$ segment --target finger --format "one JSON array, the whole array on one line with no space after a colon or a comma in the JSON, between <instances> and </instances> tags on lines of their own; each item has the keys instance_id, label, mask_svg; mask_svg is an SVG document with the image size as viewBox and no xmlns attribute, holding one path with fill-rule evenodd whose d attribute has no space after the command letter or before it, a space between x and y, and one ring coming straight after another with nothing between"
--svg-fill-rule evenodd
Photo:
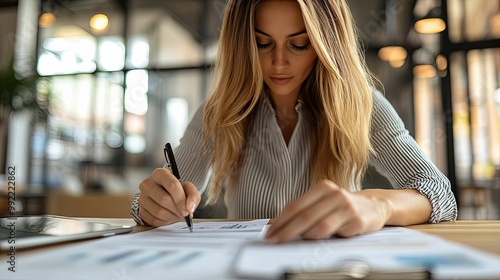
<instances>
[{"instance_id":1,"label":"finger","mask_svg":"<svg viewBox=\"0 0 500 280\"><path fill-rule=\"evenodd\" d=\"M282 212L273 222L266 236L269 238L279 231L281 231L284 226L294 219L300 214L320 200L324 198L327 194L333 190L339 188L332 182L326 181L322 181L302 196L296 200L288 204Z\"/></svg>"},{"instance_id":2,"label":"finger","mask_svg":"<svg viewBox=\"0 0 500 280\"><path fill-rule=\"evenodd\" d=\"M168 209L156 203L151 197L141 195L139 198L139 202L140 210L142 209L145 214L146 218L150 220L153 220L154 224L149 221L144 220L149 224L157 226L171 223L182 219L179 216ZM174 206L173 208L176 210ZM140 214L141 216L141 211Z\"/></svg>"},{"instance_id":3,"label":"finger","mask_svg":"<svg viewBox=\"0 0 500 280\"><path fill-rule=\"evenodd\" d=\"M183 217L182 214L175 203L172 197L163 187L158 185L154 182L152 178L148 178L141 183L139 187L141 191L141 196L138 198L140 199L144 197L148 197L151 199L157 204L163 208L167 209L171 212L179 217ZM149 207L148 210L152 210Z\"/></svg>"},{"instance_id":4,"label":"finger","mask_svg":"<svg viewBox=\"0 0 500 280\"><path fill-rule=\"evenodd\" d=\"M373 203L373 198L367 201L365 196L356 196L356 198L361 200L361 204L363 208L359 209L364 213L354 213L349 220L349 223L347 223L337 230L337 234L344 237L348 237L357 235L371 231L377 230L381 228L385 225L385 219L381 217L386 216L381 212L384 212L378 204L374 204L370 204L370 200Z\"/></svg>"},{"instance_id":5,"label":"finger","mask_svg":"<svg viewBox=\"0 0 500 280\"><path fill-rule=\"evenodd\" d=\"M154 216L148 211L145 209L140 207L139 210L140 217L149 225L156 227L167 225L172 223L181 221L177 216L173 216L174 220L163 220L158 218Z\"/></svg>"},{"instance_id":6,"label":"finger","mask_svg":"<svg viewBox=\"0 0 500 280\"><path fill-rule=\"evenodd\" d=\"M139 209L139 216L149 225L155 227L157 227L170 224L169 223L169 221L158 219L160 218L155 217L144 208L145 207L140 206Z\"/></svg>"},{"instance_id":7,"label":"finger","mask_svg":"<svg viewBox=\"0 0 500 280\"><path fill-rule=\"evenodd\" d=\"M179 211L181 216L187 216L189 213L186 207L186 195L180 181L166 168L157 168L153 173L151 177L156 184L163 187L171 196L176 206Z\"/></svg>"},{"instance_id":8,"label":"finger","mask_svg":"<svg viewBox=\"0 0 500 280\"><path fill-rule=\"evenodd\" d=\"M270 237L272 242L279 243L289 241L299 236L304 237L309 231L314 230L305 237L315 239L330 235L338 228L337 223L342 224L345 218L339 215L342 204L341 199L337 192L334 192L322 197L322 199L310 205L310 207L297 215L277 231L274 232ZM335 216L330 218L332 222L330 223L327 218L333 214L334 212Z\"/></svg>"},{"instance_id":9,"label":"finger","mask_svg":"<svg viewBox=\"0 0 500 280\"><path fill-rule=\"evenodd\" d=\"M339 228L347 224L347 220L343 212L339 211L335 211L335 212L328 215L322 219L316 222L312 227L302 234L302 239L309 239L314 240L330 238L333 235L338 232Z\"/></svg>"},{"instance_id":10,"label":"finger","mask_svg":"<svg viewBox=\"0 0 500 280\"><path fill-rule=\"evenodd\" d=\"M183 187L186 194L186 207L190 214L194 213L199 204L201 200L201 196L197 188L190 182L185 181L187 182L183 182Z\"/></svg>"},{"instance_id":11,"label":"finger","mask_svg":"<svg viewBox=\"0 0 500 280\"><path fill-rule=\"evenodd\" d=\"M358 235L365 232L360 222L356 221L354 221L350 223L347 223L337 230L337 234L340 236L345 237L349 237L353 236Z\"/></svg>"}]
</instances>

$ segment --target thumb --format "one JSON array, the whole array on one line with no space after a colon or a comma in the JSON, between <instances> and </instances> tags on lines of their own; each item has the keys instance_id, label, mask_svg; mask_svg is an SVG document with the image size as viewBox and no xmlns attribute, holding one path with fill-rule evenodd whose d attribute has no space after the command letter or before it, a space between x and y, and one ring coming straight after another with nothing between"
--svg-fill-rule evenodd
<instances>
[{"instance_id":1,"label":"thumb","mask_svg":"<svg viewBox=\"0 0 500 280\"><path fill-rule=\"evenodd\" d=\"M186 206L187 210L190 214L194 213L199 204L201 200L201 196L197 188L190 182L183 182L182 186L183 184L184 191L186 195Z\"/></svg>"}]
</instances>

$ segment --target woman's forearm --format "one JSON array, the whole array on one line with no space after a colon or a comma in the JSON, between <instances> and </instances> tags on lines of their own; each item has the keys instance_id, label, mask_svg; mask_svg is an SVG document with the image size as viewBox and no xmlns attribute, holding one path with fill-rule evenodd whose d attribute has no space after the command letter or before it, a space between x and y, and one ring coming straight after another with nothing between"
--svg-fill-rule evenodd
<instances>
[{"instance_id":1,"label":"woman's forearm","mask_svg":"<svg viewBox=\"0 0 500 280\"><path fill-rule=\"evenodd\" d=\"M386 225L393 225L402 226L425 223L429 221L432 210L432 206L429 200L417 191L412 189L397 190L385 189L364 189L366 190L359 191L358 194L379 199L381 202L386 204L389 210Z\"/></svg>"}]
</instances>

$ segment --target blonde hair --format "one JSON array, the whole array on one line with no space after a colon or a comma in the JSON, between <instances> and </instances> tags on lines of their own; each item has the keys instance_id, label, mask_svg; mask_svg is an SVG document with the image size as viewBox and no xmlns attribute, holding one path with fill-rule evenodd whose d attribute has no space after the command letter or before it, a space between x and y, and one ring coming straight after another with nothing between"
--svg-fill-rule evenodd
<instances>
[{"instance_id":1,"label":"blonde hair","mask_svg":"<svg viewBox=\"0 0 500 280\"><path fill-rule=\"evenodd\" d=\"M297 0L300 6L308 35L318 57L315 67L304 83L302 96L306 105L313 113L310 168L311 172L311 186L323 179L331 180L341 187L349 189L354 175L354 182L358 186L366 169L369 156L372 150L369 138L372 106L372 90L375 79L367 69L358 42L351 13L345 0ZM242 160L246 137L251 125L251 114L264 92L264 84L260 66L254 32L254 23L256 8L262 0L228 0L223 20L215 69L215 89L207 101L204 113L204 137L208 144L213 147L212 166L212 176L208 193L207 203L214 203L219 196L224 183L228 182L228 191L234 191Z\"/></svg>"}]
</instances>

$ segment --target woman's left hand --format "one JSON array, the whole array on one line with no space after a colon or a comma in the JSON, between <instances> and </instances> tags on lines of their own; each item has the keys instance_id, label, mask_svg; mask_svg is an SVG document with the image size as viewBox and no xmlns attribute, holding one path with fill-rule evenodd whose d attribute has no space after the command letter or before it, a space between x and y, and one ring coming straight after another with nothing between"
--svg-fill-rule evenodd
<instances>
[{"instance_id":1,"label":"woman's left hand","mask_svg":"<svg viewBox=\"0 0 500 280\"><path fill-rule=\"evenodd\" d=\"M341 188L331 181L324 179L302 196L287 205L281 214L275 219L266 236L272 242L276 243L285 242L293 239L299 237L306 239L321 239L328 238L335 234L346 237L362 234L368 232L377 230L383 227L390 217L392 208L390 201L379 196L370 195L370 190L355 192L350 192Z\"/></svg>"}]
</instances>

